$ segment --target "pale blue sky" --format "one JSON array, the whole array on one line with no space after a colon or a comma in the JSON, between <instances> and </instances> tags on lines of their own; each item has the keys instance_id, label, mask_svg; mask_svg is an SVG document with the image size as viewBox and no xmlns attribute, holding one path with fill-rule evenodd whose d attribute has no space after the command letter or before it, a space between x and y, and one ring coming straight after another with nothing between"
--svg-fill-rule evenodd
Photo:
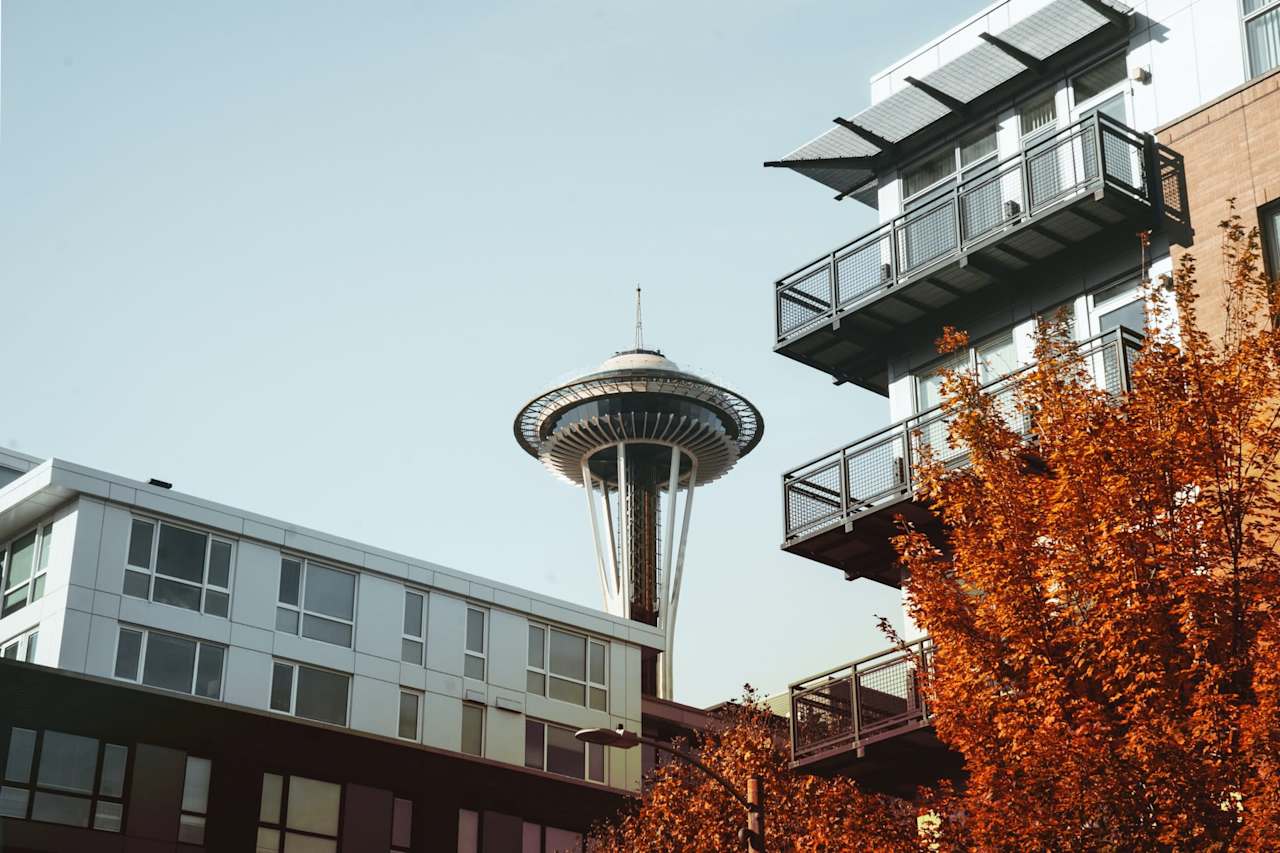
<instances>
[{"instance_id":1,"label":"pale blue sky","mask_svg":"<svg viewBox=\"0 0 1280 853\"><path fill-rule=\"evenodd\" d=\"M630 345L633 284L646 287L646 342L729 383L761 407L768 425L762 446L696 500L677 644L677 699L700 705L734 697L746 681L766 690L883 647L873 614L900 617L898 593L780 552L780 472L887 423L887 402L772 354L771 280L870 226L873 213L793 174L760 167L867 104L869 75L979 8L977 0L906 6L896 1L679 3L139 2L0 0L0 313L5 319L0 358L8 367L0 444L134 476L172 480L178 489L596 607L599 594L583 498L518 450L510 426L518 406L558 377Z\"/></svg>"}]
</instances>

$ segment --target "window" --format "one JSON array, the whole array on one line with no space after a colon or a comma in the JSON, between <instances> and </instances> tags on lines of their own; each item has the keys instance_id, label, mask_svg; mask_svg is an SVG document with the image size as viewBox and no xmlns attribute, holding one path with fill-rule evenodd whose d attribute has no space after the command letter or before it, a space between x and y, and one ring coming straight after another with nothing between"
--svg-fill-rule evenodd
<instances>
[{"instance_id":1,"label":"window","mask_svg":"<svg viewBox=\"0 0 1280 853\"><path fill-rule=\"evenodd\" d=\"M605 779L605 755L603 746L585 743L577 739L574 730L534 720L526 719L525 766L574 778L603 783Z\"/></svg>"},{"instance_id":2,"label":"window","mask_svg":"<svg viewBox=\"0 0 1280 853\"><path fill-rule=\"evenodd\" d=\"M207 759L187 756L178 835L179 842L200 845L204 845L205 829L211 772L211 762Z\"/></svg>"},{"instance_id":3,"label":"window","mask_svg":"<svg viewBox=\"0 0 1280 853\"><path fill-rule=\"evenodd\" d=\"M966 169L985 162L994 157L997 152L997 138L995 126L991 126L978 129L961 138L959 145L959 157L961 169Z\"/></svg>"},{"instance_id":4,"label":"window","mask_svg":"<svg viewBox=\"0 0 1280 853\"><path fill-rule=\"evenodd\" d=\"M276 626L277 630L341 646L352 647L356 575L293 557L283 557L281 565Z\"/></svg>"},{"instance_id":5,"label":"window","mask_svg":"<svg viewBox=\"0 0 1280 853\"><path fill-rule=\"evenodd\" d=\"M395 798L393 802L391 853L408 853L412 843L411 839L412 831L412 801L401 798Z\"/></svg>"},{"instance_id":6,"label":"window","mask_svg":"<svg viewBox=\"0 0 1280 853\"><path fill-rule=\"evenodd\" d=\"M1243 12L1246 52L1250 79L1259 76L1280 65L1280 3L1275 0L1243 0Z\"/></svg>"},{"instance_id":7,"label":"window","mask_svg":"<svg viewBox=\"0 0 1280 853\"><path fill-rule=\"evenodd\" d=\"M958 144L944 149L904 171L902 181L903 200L921 201L915 198L928 189L950 186L948 179L953 177L958 170L972 172L983 166L993 163L997 153L997 136L995 126L983 126L961 137Z\"/></svg>"},{"instance_id":8,"label":"window","mask_svg":"<svg viewBox=\"0 0 1280 853\"><path fill-rule=\"evenodd\" d=\"M955 151L949 148L910 168L904 172L902 192L904 199L909 199L919 194L924 190L938 184L955 172Z\"/></svg>"},{"instance_id":9,"label":"window","mask_svg":"<svg viewBox=\"0 0 1280 853\"><path fill-rule=\"evenodd\" d=\"M0 646L0 657L7 659L20 660L27 662L34 662L37 647L38 635L38 630L31 630L19 636Z\"/></svg>"},{"instance_id":10,"label":"window","mask_svg":"<svg viewBox=\"0 0 1280 853\"><path fill-rule=\"evenodd\" d=\"M342 785L298 776L264 774L256 849L258 853L338 853L338 824L342 801Z\"/></svg>"},{"instance_id":11,"label":"window","mask_svg":"<svg viewBox=\"0 0 1280 853\"><path fill-rule=\"evenodd\" d=\"M425 595L406 589L405 596L403 632L402 639L402 660L419 666L424 664L425 632Z\"/></svg>"},{"instance_id":12,"label":"window","mask_svg":"<svg viewBox=\"0 0 1280 853\"><path fill-rule=\"evenodd\" d=\"M114 674L116 678L143 684L147 686L214 699L220 699L223 677L225 647L216 644L138 628L121 627L118 636Z\"/></svg>"},{"instance_id":13,"label":"window","mask_svg":"<svg viewBox=\"0 0 1280 853\"><path fill-rule=\"evenodd\" d=\"M1097 334L1102 334L1122 326L1141 333L1146 325L1146 305L1139 286L1136 282L1129 280L1109 286L1090 295L1090 306L1092 315L1097 326Z\"/></svg>"},{"instance_id":14,"label":"window","mask_svg":"<svg viewBox=\"0 0 1280 853\"><path fill-rule=\"evenodd\" d=\"M101 742L92 738L50 730L38 731L15 727L10 730L9 746L0 793L0 815L114 832L121 831L128 748L122 745Z\"/></svg>"},{"instance_id":15,"label":"window","mask_svg":"<svg viewBox=\"0 0 1280 853\"><path fill-rule=\"evenodd\" d=\"M1056 110L1056 99L1054 90L1050 90L1022 104L1019 109L1019 120L1021 137L1026 138L1056 124L1057 115Z\"/></svg>"},{"instance_id":16,"label":"window","mask_svg":"<svg viewBox=\"0 0 1280 853\"><path fill-rule=\"evenodd\" d=\"M465 654L464 661L464 675L469 678L484 681L486 673L486 611L474 608L468 608L466 622Z\"/></svg>"},{"instance_id":17,"label":"window","mask_svg":"<svg viewBox=\"0 0 1280 853\"><path fill-rule=\"evenodd\" d=\"M0 617L8 616L42 597L45 586L53 528L52 524L46 524L41 528L33 529L14 539L5 547L0 547L0 570L4 570L3 596L0 600ZM5 553L9 557L6 564Z\"/></svg>"},{"instance_id":18,"label":"window","mask_svg":"<svg viewBox=\"0 0 1280 853\"><path fill-rule=\"evenodd\" d=\"M553 628L531 623L529 627L527 677L527 692L603 711L607 711L606 658L607 647L603 642Z\"/></svg>"},{"instance_id":19,"label":"window","mask_svg":"<svg viewBox=\"0 0 1280 853\"><path fill-rule=\"evenodd\" d=\"M472 703L464 702L462 708L461 752L478 756L483 756L484 734L484 721L485 711L484 706Z\"/></svg>"},{"instance_id":20,"label":"window","mask_svg":"<svg viewBox=\"0 0 1280 853\"><path fill-rule=\"evenodd\" d=\"M1127 74L1126 58L1124 54L1116 54L1074 77L1071 82L1074 103L1078 106L1104 93L1125 81Z\"/></svg>"},{"instance_id":21,"label":"window","mask_svg":"<svg viewBox=\"0 0 1280 853\"><path fill-rule=\"evenodd\" d=\"M398 728L398 737L415 741L419 740L419 722L421 702L421 695L415 692L402 690L400 694Z\"/></svg>"},{"instance_id":22,"label":"window","mask_svg":"<svg viewBox=\"0 0 1280 853\"><path fill-rule=\"evenodd\" d=\"M1268 278L1274 281L1280 278L1280 204L1273 203L1259 210L1258 215L1266 273Z\"/></svg>"},{"instance_id":23,"label":"window","mask_svg":"<svg viewBox=\"0 0 1280 853\"><path fill-rule=\"evenodd\" d=\"M123 594L226 618L229 611L230 576L232 559L232 543L192 529L141 518L133 518L123 588Z\"/></svg>"},{"instance_id":24,"label":"window","mask_svg":"<svg viewBox=\"0 0 1280 853\"><path fill-rule=\"evenodd\" d=\"M269 704L271 709L304 718L343 726L347 724L349 688L350 677L346 675L295 664L276 661L273 666L273 672Z\"/></svg>"}]
</instances>

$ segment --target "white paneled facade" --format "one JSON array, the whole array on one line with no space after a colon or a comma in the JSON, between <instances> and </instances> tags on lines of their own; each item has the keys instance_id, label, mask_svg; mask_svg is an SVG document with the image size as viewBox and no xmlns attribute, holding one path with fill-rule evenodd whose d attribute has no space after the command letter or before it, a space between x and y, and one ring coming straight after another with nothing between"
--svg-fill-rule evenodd
<instances>
[{"instance_id":1,"label":"white paneled facade","mask_svg":"<svg viewBox=\"0 0 1280 853\"><path fill-rule=\"evenodd\" d=\"M16 591L0 619L0 651L32 662L101 678L126 680L270 713L289 714L446 750L462 751L467 734L485 759L524 767L526 719L572 728L599 726L640 730L642 649L661 649L661 635L649 627L424 562L69 463L0 452L0 548L5 549L4 594L39 564L42 576L40 594L20 605ZM529 692L530 625L604 646L604 701L565 701ZM641 777L639 751L608 750L601 785L637 791ZM308 567L295 605L281 583L286 560ZM406 591L422 597L417 626L406 626ZM567 677L578 664L573 641L556 664ZM162 525L147 555L139 543L146 525ZM28 553L24 537L34 529L40 544ZM223 582L229 596L225 609L220 596ZM541 688L548 691L544 661Z\"/></svg>"}]
</instances>

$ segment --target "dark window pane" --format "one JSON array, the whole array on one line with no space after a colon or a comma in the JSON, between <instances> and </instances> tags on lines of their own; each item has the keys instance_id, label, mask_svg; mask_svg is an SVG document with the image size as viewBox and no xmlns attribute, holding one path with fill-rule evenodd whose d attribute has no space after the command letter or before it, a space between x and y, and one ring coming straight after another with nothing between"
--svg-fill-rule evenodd
<instances>
[{"instance_id":1,"label":"dark window pane","mask_svg":"<svg viewBox=\"0 0 1280 853\"><path fill-rule=\"evenodd\" d=\"M23 788L4 786L0 788L0 816L25 818L29 792Z\"/></svg>"},{"instance_id":2,"label":"dark window pane","mask_svg":"<svg viewBox=\"0 0 1280 853\"><path fill-rule=\"evenodd\" d=\"M411 844L412 810L412 801L406 799L396 798L394 801L393 812L392 845L399 847L408 848Z\"/></svg>"},{"instance_id":3,"label":"dark window pane","mask_svg":"<svg viewBox=\"0 0 1280 853\"><path fill-rule=\"evenodd\" d=\"M293 666L277 663L273 666L273 677L270 698L270 709L287 712L291 709Z\"/></svg>"},{"instance_id":4,"label":"dark window pane","mask_svg":"<svg viewBox=\"0 0 1280 853\"><path fill-rule=\"evenodd\" d=\"M223 617L228 615L229 598L227 594L206 589L205 596L204 612L208 614Z\"/></svg>"},{"instance_id":5,"label":"dark window pane","mask_svg":"<svg viewBox=\"0 0 1280 853\"><path fill-rule=\"evenodd\" d=\"M348 676L298 666L298 682L296 700L295 715L338 725L346 725L347 716Z\"/></svg>"},{"instance_id":6,"label":"dark window pane","mask_svg":"<svg viewBox=\"0 0 1280 853\"><path fill-rule=\"evenodd\" d=\"M572 682L554 676L550 678L548 694L550 698L585 706L586 702L586 688L583 684Z\"/></svg>"},{"instance_id":7,"label":"dark window pane","mask_svg":"<svg viewBox=\"0 0 1280 853\"><path fill-rule=\"evenodd\" d=\"M297 606L299 602L299 587L301 568L300 562L288 558L282 559L278 601Z\"/></svg>"},{"instance_id":8,"label":"dark window pane","mask_svg":"<svg viewBox=\"0 0 1280 853\"><path fill-rule=\"evenodd\" d=\"M208 579L209 584L224 588L228 588L232 547L229 543L215 540L211 543Z\"/></svg>"},{"instance_id":9,"label":"dark window pane","mask_svg":"<svg viewBox=\"0 0 1280 853\"><path fill-rule=\"evenodd\" d=\"M404 626L403 632L407 635L417 637L422 635L423 596L407 591L405 601Z\"/></svg>"},{"instance_id":10,"label":"dark window pane","mask_svg":"<svg viewBox=\"0 0 1280 853\"><path fill-rule=\"evenodd\" d=\"M178 841L189 844L200 845L204 844L205 828L205 817L195 815L181 814L178 835Z\"/></svg>"},{"instance_id":11,"label":"dark window pane","mask_svg":"<svg viewBox=\"0 0 1280 853\"><path fill-rule=\"evenodd\" d=\"M196 611L200 610L201 589L176 581L172 581L162 577L155 577L153 601Z\"/></svg>"},{"instance_id":12,"label":"dark window pane","mask_svg":"<svg viewBox=\"0 0 1280 853\"><path fill-rule=\"evenodd\" d=\"M299 615L297 611L288 609L283 607L278 607L276 618L276 629L282 631L294 634L298 634L298 627Z\"/></svg>"},{"instance_id":13,"label":"dark window pane","mask_svg":"<svg viewBox=\"0 0 1280 853\"><path fill-rule=\"evenodd\" d=\"M607 711L607 695L606 690L592 686L589 690L590 707L596 710Z\"/></svg>"},{"instance_id":14,"label":"dark window pane","mask_svg":"<svg viewBox=\"0 0 1280 853\"><path fill-rule=\"evenodd\" d=\"M144 599L149 598L150 590L150 575L139 572L130 571L126 570L124 579L123 590L123 594Z\"/></svg>"},{"instance_id":15,"label":"dark window pane","mask_svg":"<svg viewBox=\"0 0 1280 853\"><path fill-rule=\"evenodd\" d=\"M125 768L127 763L128 749L125 745L108 744L104 747L103 760L103 766L98 791L101 796L118 797L123 797Z\"/></svg>"},{"instance_id":16,"label":"dark window pane","mask_svg":"<svg viewBox=\"0 0 1280 853\"><path fill-rule=\"evenodd\" d=\"M130 543L128 553L128 564L149 570L151 566L151 558L153 531L153 526L150 522L134 519L132 523Z\"/></svg>"},{"instance_id":17,"label":"dark window pane","mask_svg":"<svg viewBox=\"0 0 1280 853\"><path fill-rule=\"evenodd\" d=\"M465 753L476 755L482 755L483 749L484 708L480 706L464 703L463 708L461 750Z\"/></svg>"},{"instance_id":18,"label":"dark window pane","mask_svg":"<svg viewBox=\"0 0 1280 853\"><path fill-rule=\"evenodd\" d=\"M590 680L594 683L601 684L605 684L605 646L595 643L590 643Z\"/></svg>"},{"instance_id":19,"label":"dark window pane","mask_svg":"<svg viewBox=\"0 0 1280 853\"><path fill-rule=\"evenodd\" d=\"M24 657L25 662L29 663L34 662L37 649L38 633L31 633L27 639L27 645Z\"/></svg>"},{"instance_id":20,"label":"dark window pane","mask_svg":"<svg viewBox=\"0 0 1280 853\"><path fill-rule=\"evenodd\" d=\"M527 671L527 681L526 686L527 692L539 695L545 695L545 677L542 673Z\"/></svg>"},{"instance_id":21,"label":"dark window pane","mask_svg":"<svg viewBox=\"0 0 1280 853\"><path fill-rule=\"evenodd\" d=\"M51 525L47 525L41 530L36 571L43 571L47 568L49 563L53 529Z\"/></svg>"},{"instance_id":22,"label":"dark window pane","mask_svg":"<svg viewBox=\"0 0 1280 853\"><path fill-rule=\"evenodd\" d=\"M35 601L42 597L45 588L46 574L40 574L32 581L31 588L31 593L30 600Z\"/></svg>"},{"instance_id":23,"label":"dark window pane","mask_svg":"<svg viewBox=\"0 0 1280 853\"><path fill-rule=\"evenodd\" d=\"M552 629L550 633L550 671L555 674L586 681L586 638Z\"/></svg>"},{"instance_id":24,"label":"dark window pane","mask_svg":"<svg viewBox=\"0 0 1280 853\"><path fill-rule=\"evenodd\" d=\"M55 790L88 794L92 794L97 761L98 743L96 739L54 731L45 730L42 741L38 779L38 786Z\"/></svg>"},{"instance_id":25,"label":"dark window pane","mask_svg":"<svg viewBox=\"0 0 1280 853\"><path fill-rule=\"evenodd\" d=\"M3 599L3 603L0 607L0 618L7 616L22 609L27 604L28 590L25 585L20 588L6 594Z\"/></svg>"},{"instance_id":26,"label":"dark window pane","mask_svg":"<svg viewBox=\"0 0 1280 853\"><path fill-rule=\"evenodd\" d=\"M1141 298L1133 302L1103 314L1099 318L1099 330L1103 333L1122 326L1138 332L1143 332L1146 324L1145 302Z\"/></svg>"},{"instance_id":27,"label":"dark window pane","mask_svg":"<svg viewBox=\"0 0 1280 853\"><path fill-rule=\"evenodd\" d=\"M528 666L540 669L545 668L545 632L540 626L530 626L528 642Z\"/></svg>"},{"instance_id":28,"label":"dark window pane","mask_svg":"<svg viewBox=\"0 0 1280 853\"><path fill-rule=\"evenodd\" d=\"M1079 104L1099 94L1112 86L1122 82L1126 77L1126 60L1124 54L1119 54L1099 64L1077 76L1072 82L1074 92L1075 102Z\"/></svg>"},{"instance_id":29,"label":"dark window pane","mask_svg":"<svg viewBox=\"0 0 1280 853\"><path fill-rule=\"evenodd\" d=\"M543 769L544 755L544 737L545 727L542 723L526 719L525 766L537 769Z\"/></svg>"},{"instance_id":30,"label":"dark window pane","mask_svg":"<svg viewBox=\"0 0 1280 853\"><path fill-rule=\"evenodd\" d=\"M483 658L470 655L466 655L464 662L464 675L468 678L479 680L485 680L485 662Z\"/></svg>"},{"instance_id":31,"label":"dark window pane","mask_svg":"<svg viewBox=\"0 0 1280 853\"><path fill-rule=\"evenodd\" d=\"M469 609L467 613L466 638L466 649L472 652L481 653L485 652L484 641L484 624L485 614L481 611Z\"/></svg>"},{"instance_id":32,"label":"dark window pane","mask_svg":"<svg viewBox=\"0 0 1280 853\"><path fill-rule=\"evenodd\" d=\"M407 639L402 639L402 660L413 664L420 665L423 663L423 644L419 641Z\"/></svg>"},{"instance_id":33,"label":"dark window pane","mask_svg":"<svg viewBox=\"0 0 1280 853\"><path fill-rule=\"evenodd\" d=\"M208 811L208 802L211 772L211 760L192 756L188 756L186 762L181 810L188 813L203 814Z\"/></svg>"},{"instance_id":34,"label":"dark window pane","mask_svg":"<svg viewBox=\"0 0 1280 853\"><path fill-rule=\"evenodd\" d=\"M9 561L6 589L11 589L26 582L31 577L35 554L36 532L32 531L15 541L12 546Z\"/></svg>"},{"instance_id":35,"label":"dark window pane","mask_svg":"<svg viewBox=\"0 0 1280 853\"><path fill-rule=\"evenodd\" d=\"M23 783L29 782L36 737L36 731L16 727L11 729L9 747L4 776L5 780Z\"/></svg>"},{"instance_id":36,"label":"dark window pane","mask_svg":"<svg viewBox=\"0 0 1280 853\"><path fill-rule=\"evenodd\" d=\"M152 633L148 639L143 671L143 683L149 686L186 693L192 692L192 679L195 665L196 645L194 641Z\"/></svg>"},{"instance_id":37,"label":"dark window pane","mask_svg":"<svg viewBox=\"0 0 1280 853\"><path fill-rule=\"evenodd\" d=\"M401 738L416 740L417 735L419 704L419 698L416 694L406 693L400 693L400 700L398 733Z\"/></svg>"},{"instance_id":38,"label":"dark window pane","mask_svg":"<svg viewBox=\"0 0 1280 853\"><path fill-rule=\"evenodd\" d=\"M16 641L3 648L5 649L0 653L0 657L7 659L16 660L18 656L19 643Z\"/></svg>"},{"instance_id":39,"label":"dark window pane","mask_svg":"<svg viewBox=\"0 0 1280 853\"><path fill-rule=\"evenodd\" d=\"M140 632L125 629L121 629L119 637L115 670L115 677L137 681L138 667L142 636Z\"/></svg>"},{"instance_id":40,"label":"dark window pane","mask_svg":"<svg viewBox=\"0 0 1280 853\"><path fill-rule=\"evenodd\" d=\"M204 581L204 566L207 537L203 534L161 523L156 564L157 573L198 583Z\"/></svg>"},{"instance_id":41,"label":"dark window pane","mask_svg":"<svg viewBox=\"0 0 1280 853\"><path fill-rule=\"evenodd\" d=\"M100 799L96 805L93 822L93 828L98 830L112 832L120 832L122 827L123 807L121 803L110 802Z\"/></svg>"},{"instance_id":42,"label":"dark window pane","mask_svg":"<svg viewBox=\"0 0 1280 853\"><path fill-rule=\"evenodd\" d=\"M352 634L352 629L350 625L333 621L306 613L303 614L302 635L309 638L347 647L351 646Z\"/></svg>"},{"instance_id":43,"label":"dark window pane","mask_svg":"<svg viewBox=\"0 0 1280 853\"><path fill-rule=\"evenodd\" d=\"M199 651L199 658L196 676L195 691L196 695L214 699L220 698L224 655L224 649L219 646L201 643Z\"/></svg>"},{"instance_id":44,"label":"dark window pane","mask_svg":"<svg viewBox=\"0 0 1280 853\"><path fill-rule=\"evenodd\" d=\"M305 609L326 615L349 620L353 618L355 575L316 565L308 565L306 571L305 598Z\"/></svg>"},{"instance_id":45,"label":"dark window pane","mask_svg":"<svg viewBox=\"0 0 1280 853\"><path fill-rule=\"evenodd\" d=\"M584 778L585 766L584 743L576 739L572 731L552 726L546 726L547 748L547 771L580 779Z\"/></svg>"},{"instance_id":46,"label":"dark window pane","mask_svg":"<svg viewBox=\"0 0 1280 853\"><path fill-rule=\"evenodd\" d=\"M603 746L595 744L587 744L588 772L588 777L591 781L604 782L604 762L605 754Z\"/></svg>"},{"instance_id":47,"label":"dark window pane","mask_svg":"<svg viewBox=\"0 0 1280 853\"><path fill-rule=\"evenodd\" d=\"M89 827L90 800L85 798L66 796L37 791L34 797L31 819L36 820L81 827Z\"/></svg>"}]
</instances>

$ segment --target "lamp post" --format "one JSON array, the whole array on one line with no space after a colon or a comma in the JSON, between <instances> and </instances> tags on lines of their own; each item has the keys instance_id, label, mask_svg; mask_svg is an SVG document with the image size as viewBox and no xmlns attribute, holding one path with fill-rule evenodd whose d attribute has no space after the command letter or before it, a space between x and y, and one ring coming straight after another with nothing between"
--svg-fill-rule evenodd
<instances>
[{"instance_id":1,"label":"lamp post","mask_svg":"<svg viewBox=\"0 0 1280 853\"><path fill-rule=\"evenodd\" d=\"M749 776L746 796L739 792L723 775L707 766L691 752L674 747L661 741L628 731L620 724L616 730L604 728L590 728L577 731L575 737L586 743L628 749L643 744L671 754L685 761L719 783L747 812L748 826L739 836L745 836L749 853L765 853L764 828L764 781L757 775Z\"/></svg>"}]
</instances>

